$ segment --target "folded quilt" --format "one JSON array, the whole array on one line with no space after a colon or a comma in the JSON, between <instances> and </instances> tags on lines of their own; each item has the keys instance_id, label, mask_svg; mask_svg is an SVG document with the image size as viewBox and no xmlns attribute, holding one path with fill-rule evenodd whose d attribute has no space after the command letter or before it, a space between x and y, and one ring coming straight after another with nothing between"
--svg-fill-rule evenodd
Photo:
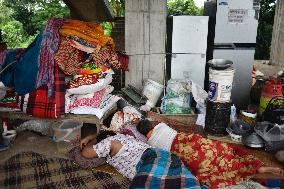
<instances>
[{"instance_id":1,"label":"folded quilt","mask_svg":"<svg viewBox=\"0 0 284 189\"><path fill-rule=\"evenodd\" d=\"M82 95L74 95L66 96L67 100L66 101L66 112L69 112L75 108L85 106L95 107L99 107L103 97L106 89L103 89L94 93Z\"/></svg>"},{"instance_id":2,"label":"folded quilt","mask_svg":"<svg viewBox=\"0 0 284 189\"><path fill-rule=\"evenodd\" d=\"M112 82L112 75L110 74L108 74L104 77L106 78L99 79L94 83L92 85L92 82L89 78L88 81L76 80L78 82L71 81L69 83L71 82L72 84L72 86L79 86L77 87L71 88L67 87L67 92L70 94L87 94L96 92L103 89L104 88ZM95 80L96 79L92 80L95 81ZM88 76L87 74L86 76ZM84 86L83 84L84 82Z\"/></svg>"},{"instance_id":3,"label":"folded quilt","mask_svg":"<svg viewBox=\"0 0 284 189\"><path fill-rule=\"evenodd\" d=\"M101 106L97 108L93 107L82 107L74 108L71 112L71 113L76 114L85 114L96 115L97 117L97 118L101 119L107 111L111 109L116 106L116 102L120 99L120 97L113 95L110 94L105 96L100 105Z\"/></svg>"},{"instance_id":4,"label":"folded quilt","mask_svg":"<svg viewBox=\"0 0 284 189\"><path fill-rule=\"evenodd\" d=\"M72 20L68 23L63 25L60 30L60 34L63 36L76 36L83 39L87 41L93 42L100 46L104 46L109 45L113 48L116 47L112 38L105 35L103 29L101 25L97 23L85 22L77 20Z\"/></svg>"}]
</instances>

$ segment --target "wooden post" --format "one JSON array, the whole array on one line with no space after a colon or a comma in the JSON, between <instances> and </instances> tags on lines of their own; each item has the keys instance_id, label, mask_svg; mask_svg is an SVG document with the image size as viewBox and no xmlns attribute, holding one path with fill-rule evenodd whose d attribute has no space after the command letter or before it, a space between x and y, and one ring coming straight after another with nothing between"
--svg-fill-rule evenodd
<instances>
[{"instance_id":1,"label":"wooden post","mask_svg":"<svg viewBox=\"0 0 284 189\"><path fill-rule=\"evenodd\" d=\"M141 89L143 85L143 82L149 78L163 85L165 81L165 46L166 26L166 22L167 10L166 6L167 0L125 0L125 49L130 58L129 68L129 72L126 72L126 76L125 81L126 85L129 84Z\"/></svg>"},{"instance_id":2,"label":"wooden post","mask_svg":"<svg viewBox=\"0 0 284 189\"><path fill-rule=\"evenodd\" d=\"M272 65L284 65L284 0L278 0L277 2L274 20L273 32L272 36L271 51L270 57L270 61Z\"/></svg>"}]
</instances>

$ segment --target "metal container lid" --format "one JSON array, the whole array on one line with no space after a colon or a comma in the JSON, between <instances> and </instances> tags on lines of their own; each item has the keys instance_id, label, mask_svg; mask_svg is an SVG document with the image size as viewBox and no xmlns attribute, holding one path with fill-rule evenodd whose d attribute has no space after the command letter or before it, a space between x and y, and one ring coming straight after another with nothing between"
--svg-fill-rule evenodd
<instances>
[{"instance_id":1,"label":"metal container lid","mask_svg":"<svg viewBox=\"0 0 284 189\"><path fill-rule=\"evenodd\" d=\"M209 60L208 63L209 66L215 69L226 69L232 66L233 62L231 60L221 59L211 59L213 60Z\"/></svg>"}]
</instances>

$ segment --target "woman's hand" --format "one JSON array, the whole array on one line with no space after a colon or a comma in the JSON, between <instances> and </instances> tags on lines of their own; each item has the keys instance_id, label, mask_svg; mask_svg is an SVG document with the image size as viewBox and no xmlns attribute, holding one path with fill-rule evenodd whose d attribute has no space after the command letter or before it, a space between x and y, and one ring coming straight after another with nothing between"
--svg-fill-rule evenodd
<instances>
[{"instance_id":1,"label":"woman's hand","mask_svg":"<svg viewBox=\"0 0 284 189\"><path fill-rule=\"evenodd\" d=\"M96 134L92 135L90 135L84 138L80 141L80 148L82 149L89 143L93 140L96 139Z\"/></svg>"}]
</instances>

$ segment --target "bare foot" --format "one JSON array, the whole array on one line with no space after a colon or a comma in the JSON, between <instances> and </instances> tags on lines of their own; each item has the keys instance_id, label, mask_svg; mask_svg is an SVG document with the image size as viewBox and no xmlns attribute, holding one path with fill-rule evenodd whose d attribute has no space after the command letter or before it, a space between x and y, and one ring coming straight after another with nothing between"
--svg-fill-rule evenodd
<instances>
[{"instance_id":1,"label":"bare foot","mask_svg":"<svg viewBox=\"0 0 284 189\"><path fill-rule=\"evenodd\" d=\"M278 167L268 167L262 166L264 167L260 167L258 170L259 173L270 173L274 175L278 175L279 176L284 177L284 170Z\"/></svg>"}]
</instances>

